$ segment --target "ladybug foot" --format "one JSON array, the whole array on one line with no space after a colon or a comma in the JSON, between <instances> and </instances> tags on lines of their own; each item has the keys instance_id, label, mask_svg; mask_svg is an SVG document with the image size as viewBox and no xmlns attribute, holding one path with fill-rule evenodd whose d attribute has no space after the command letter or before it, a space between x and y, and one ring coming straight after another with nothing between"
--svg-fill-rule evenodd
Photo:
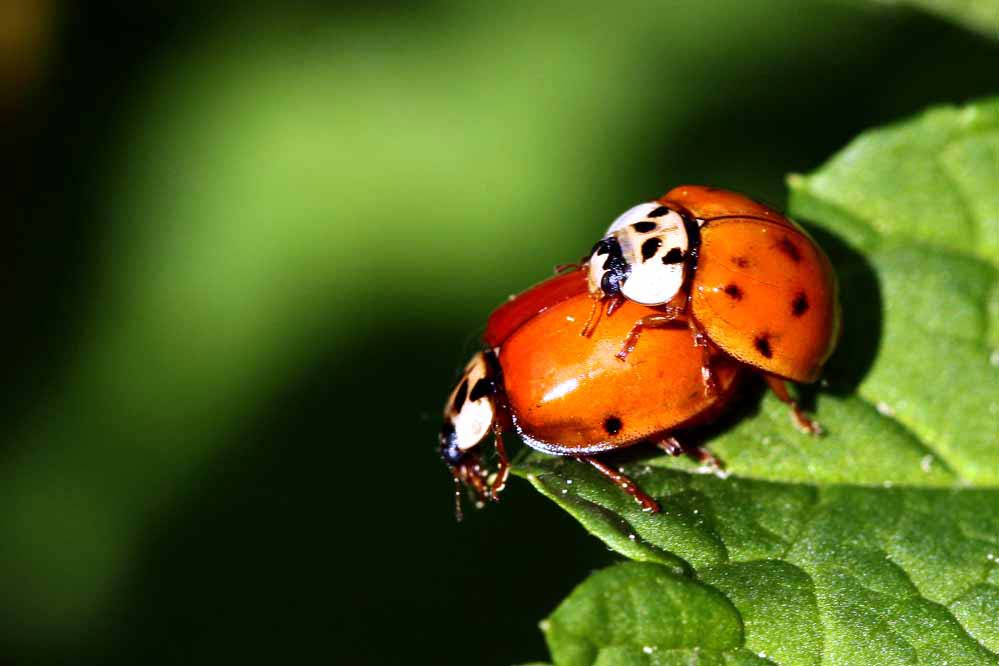
<instances>
[{"instance_id":1,"label":"ladybug foot","mask_svg":"<svg viewBox=\"0 0 999 666\"><path fill-rule=\"evenodd\" d=\"M768 385L777 398L788 405L792 422L799 431L816 437L824 433L823 429L820 424L807 416L795 400L791 397L783 380L775 376L769 374L764 376Z\"/></svg>"},{"instance_id":2,"label":"ladybug foot","mask_svg":"<svg viewBox=\"0 0 999 666\"><path fill-rule=\"evenodd\" d=\"M698 462L705 466L712 467L718 472L725 472L726 468L722 460L707 450L701 447L692 447L689 452Z\"/></svg>"},{"instance_id":3,"label":"ladybug foot","mask_svg":"<svg viewBox=\"0 0 999 666\"><path fill-rule=\"evenodd\" d=\"M713 467L720 472L724 472L725 468L723 461L707 450L698 446L685 446L674 437L668 437L656 443L657 446L669 455L676 457L684 454L688 454L695 460L701 464L709 467Z\"/></svg>"},{"instance_id":4,"label":"ladybug foot","mask_svg":"<svg viewBox=\"0 0 999 666\"><path fill-rule=\"evenodd\" d=\"M795 401L790 404L790 411L791 421L800 432L814 436L821 436L824 432L822 426L816 421L808 417Z\"/></svg>"}]
</instances>

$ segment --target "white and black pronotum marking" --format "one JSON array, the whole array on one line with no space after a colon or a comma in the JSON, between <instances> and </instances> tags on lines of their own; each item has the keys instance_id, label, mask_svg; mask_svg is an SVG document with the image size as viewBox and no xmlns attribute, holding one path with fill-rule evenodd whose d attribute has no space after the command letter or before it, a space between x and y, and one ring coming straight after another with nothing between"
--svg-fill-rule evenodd
<instances>
[{"instance_id":1,"label":"white and black pronotum marking","mask_svg":"<svg viewBox=\"0 0 999 666\"><path fill-rule=\"evenodd\" d=\"M589 259L588 280L591 293L601 294L605 297L620 294L631 300L644 305L661 305L671 300L683 286L691 256L696 247L699 234L697 222L688 216L656 202L648 202L633 207L617 218L610 226L604 236L594 247Z\"/></svg>"},{"instance_id":2,"label":"white and black pronotum marking","mask_svg":"<svg viewBox=\"0 0 999 666\"><path fill-rule=\"evenodd\" d=\"M495 356L492 351L477 352L467 365L457 386L449 397L444 410L444 420L441 433L441 455L449 465L456 465L465 453L476 446L491 432L496 416L496 406L495 399L497 374Z\"/></svg>"}]
</instances>

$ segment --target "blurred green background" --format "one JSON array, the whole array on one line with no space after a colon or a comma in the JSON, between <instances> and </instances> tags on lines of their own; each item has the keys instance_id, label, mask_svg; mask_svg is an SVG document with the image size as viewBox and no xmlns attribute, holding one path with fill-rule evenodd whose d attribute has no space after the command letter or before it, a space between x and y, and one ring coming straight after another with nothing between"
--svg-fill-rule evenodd
<instances>
[{"instance_id":1,"label":"blurred green background","mask_svg":"<svg viewBox=\"0 0 999 666\"><path fill-rule=\"evenodd\" d=\"M348 664L512 664L546 656L536 623L590 571L614 558L567 517L516 479L502 504L454 523L449 476L435 453L440 406L493 306L550 273L555 264L577 259L618 212L684 181L730 187L782 205L784 173L812 169L861 130L942 101L960 102L995 90L996 41L902 6L872 2L779 0L648 3L251 3L227 9L205 3L6 1L0 10L0 133L11 170L4 179L4 396L0 409L0 662L21 664L289 662L306 659Z\"/></svg>"}]
</instances>

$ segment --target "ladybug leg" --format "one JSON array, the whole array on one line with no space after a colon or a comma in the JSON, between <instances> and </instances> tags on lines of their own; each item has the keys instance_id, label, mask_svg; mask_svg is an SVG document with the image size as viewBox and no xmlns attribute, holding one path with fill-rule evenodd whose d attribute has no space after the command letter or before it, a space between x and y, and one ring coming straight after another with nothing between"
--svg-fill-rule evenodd
<instances>
[{"instance_id":1,"label":"ladybug leg","mask_svg":"<svg viewBox=\"0 0 999 666\"><path fill-rule=\"evenodd\" d=\"M577 270L581 268L581 263L565 263L563 264L557 264L554 270L556 275L560 275L568 272Z\"/></svg>"},{"instance_id":2,"label":"ladybug leg","mask_svg":"<svg viewBox=\"0 0 999 666\"><path fill-rule=\"evenodd\" d=\"M714 349L706 335L699 329L692 318L687 320L693 337L695 347L701 348L702 357L701 370L703 387L705 397L711 398L718 394L718 383L712 365L713 353Z\"/></svg>"},{"instance_id":3,"label":"ladybug leg","mask_svg":"<svg viewBox=\"0 0 999 666\"><path fill-rule=\"evenodd\" d=\"M766 373L764 377L770 389L780 400L788 405L791 411L792 420L796 427L803 432L816 436L822 434L823 430L820 424L808 417L793 398L789 394L784 380L775 376Z\"/></svg>"},{"instance_id":4,"label":"ladybug leg","mask_svg":"<svg viewBox=\"0 0 999 666\"><path fill-rule=\"evenodd\" d=\"M620 294L616 294L610 297L606 310L606 314L608 317L612 316L617 309L622 305L623 305L626 299Z\"/></svg>"},{"instance_id":5,"label":"ladybug leg","mask_svg":"<svg viewBox=\"0 0 999 666\"><path fill-rule=\"evenodd\" d=\"M497 471L493 480L489 487L488 494L489 498L493 501L499 501L499 495L505 487L508 478L510 466L503 441L502 436L502 428L498 423L493 426L495 448L499 459Z\"/></svg>"},{"instance_id":6,"label":"ladybug leg","mask_svg":"<svg viewBox=\"0 0 999 666\"><path fill-rule=\"evenodd\" d=\"M456 483L466 485L475 497L475 508L480 509L485 506L485 502L489 497L489 486L486 482L487 472L482 466L482 461L477 454L470 454L467 460L464 460L456 465L453 472Z\"/></svg>"},{"instance_id":7,"label":"ladybug leg","mask_svg":"<svg viewBox=\"0 0 999 666\"><path fill-rule=\"evenodd\" d=\"M658 328L670 328L685 315L681 309L668 305L664 309L662 314L650 315L637 320L628 335L620 351L616 354L616 358L623 362L634 349L643 330Z\"/></svg>"},{"instance_id":8,"label":"ladybug leg","mask_svg":"<svg viewBox=\"0 0 999 666\"><path fill-rule=\"evenodd\" d=\"M660 508L657 502L643 491L627 476L593 457L577 457L576 459L590 464L599 472L634 498L642 508L642 512L653 513L658 513Z\"/></svg>"},{"instance_id":9,"label":"ladybug leg","mask_svg":"<svg viewBox=\"0 0 999 666\"><path fill-rule=\"evenodd\" d=\"M699 446L687 446L680 442L676 437L671 436L656 442L656 446L671 456L677 457L686 453L703 465L708 465L714 467L719 470L724 470L725 468L721 460L705 449Z\"/></svg>"},{"instance_id":10,"label":"ladybug leg","mask_svg":"<svg viewBox=\"0 0 999 666\"><path fill-rule=\"evenodd\" d=\"M580 334L584 337L590 337L595 329L598 322L603 312L600 306L607 300L606 316L610 317L626 300L623 296L617 294L610 297L596 297L585 325Z\"/></svg>"},{"instance_id":11,"label":"ladybug leg","mask_svg":"<svg viewBox=\"0 0 999 666\"><path fill-rule=\"evenodd\" d=\"M590 337L595 329L596 325L601 317L603 310L601 306L602 304L602 298L593 298L591 309L587 320L580 334L584 337Z\"/></svg>"},{"instance_id":12,"label":"ladybug leg","mask_svg":"<svg viewBox=\"0 0 999 666\"><path fill-rule=\"evenodd\" d=\"M717 395L718 389L717 380L712 365L712 348L706 337L703 333L697 332L694 336L694 344L701 349L702 357L702 363L701 367L702 381L705 396L710 398Z\"/></svg>"}]
</instances>

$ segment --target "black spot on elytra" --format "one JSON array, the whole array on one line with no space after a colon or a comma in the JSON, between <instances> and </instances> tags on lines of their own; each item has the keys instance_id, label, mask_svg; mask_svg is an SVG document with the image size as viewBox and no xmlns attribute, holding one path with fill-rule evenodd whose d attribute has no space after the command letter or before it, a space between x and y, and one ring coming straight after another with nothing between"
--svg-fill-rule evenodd
<instances>
[{"instance_id":1,"label":"black spot on elytra","mask_svg":"<svg viewBox=\"0 0 999 666\"><path fill-rule=\"evenodd\" d=\"M739 286L733 283L728 285L724 288L724 292L733 299L738 301L742 299L743 293Z\"/></svg>"},{"instance_id":2,"label":"black spot on elytra","mask_svg":"<svg viewBox=\"0 0 999 666\"><path fill-rule=\"evenodd\" d=\"M809 303L805 292L799 292L792 302L792 313L796 318L801 316L810 308Z\"/></svg>"},{"instance_id":3,"label":"black spot on elytra","mask_svg":"<svg viewBox=\"0 0 999 666\"><path fill-rule=\"evenodd\" d=\"M761 334L755 338L754 345L761 355L766 358L772 358L773 352L770 343L768 334Z\"/></svg>"},{"instance_id":4,"label":"black spot on elytra","mask_svg":"<svg viewBox=\"0 0 999 666\"><path fill-rule=\"evenodd\" d=\"M670 249L662 259L662 264L672 264L681 263L683 260L683 252L678 246Z\"/></svg>"},{"instance_id":5,"label":"black spot on elytra","mask_svg":"<svg viewBox=\"0 0 999 666\"><path fill-rule=\"evenodd\" d=\"M632 228L637 232L642 233L646 233L655 230L658 226L656 223L648 220L633 223Z\"/></svg>"},{"instance_id":6,"label":"black spot on elytra","mask_svg":"<svg viewBox=\"0 0 999 666\"><path fill-rule=\"evenodd\" d=\"M781 252L790 258L793 262L798 263L801 259L801 254L799 249L787 236L783 236L776 244L776 248Z\"/></svg>"},{"instance_id":7,"label":"black spot on elytra","mask_svg":"<svg viewBox=\"0 0 999 666\"><path fill-rule=\"evenodd\" d=\"M731 262L736 266L740 268L749 268L750 262L748 258L740 256L735 256L731 258Z\"/></svg>"},{"instance_id":8,"label":"black spot on elytra","mask_svg":"<svg viewBox=\"0 0 999 666\"><path fill-rule=\"evenodd\" d=\"M643 260L643 262L654 256L661 246L662 242L660 238L650 238L643 243L641 249Z\"/></svg>"},{"instance_id":9,"label":"black spot on elytra","mask_svg":"<svg viewBox=\"0 0 999 666\"><path fill-rule=\"evenodd\" d=\"M670 209L665 206L659 206L648 214L648 218L655 218L663 216L669 213Z\"/></svg>"},{"instance_id":10,"label":"black spot on elytra","mask_svg":"<svg viewBox=\"0 0 999 666\"><path fill-rule=\"evenodd\" d=\"M621 431L623 425L621 419L615 416L608 416L603 423L604 430L609 434L614 435Z\"/></svg>"},{"instance_id":11,"label":"black spot on elytra","mask_svg":"<svg viewBox=\"0 0 999 666\"><path fill-rule=\"evenodd\" d=\"M467 378L464 378L455 395L452 405L453 410L455 413L459 413L467 397L468 389L468 382Z\"/></svg>"}]
</instances>

